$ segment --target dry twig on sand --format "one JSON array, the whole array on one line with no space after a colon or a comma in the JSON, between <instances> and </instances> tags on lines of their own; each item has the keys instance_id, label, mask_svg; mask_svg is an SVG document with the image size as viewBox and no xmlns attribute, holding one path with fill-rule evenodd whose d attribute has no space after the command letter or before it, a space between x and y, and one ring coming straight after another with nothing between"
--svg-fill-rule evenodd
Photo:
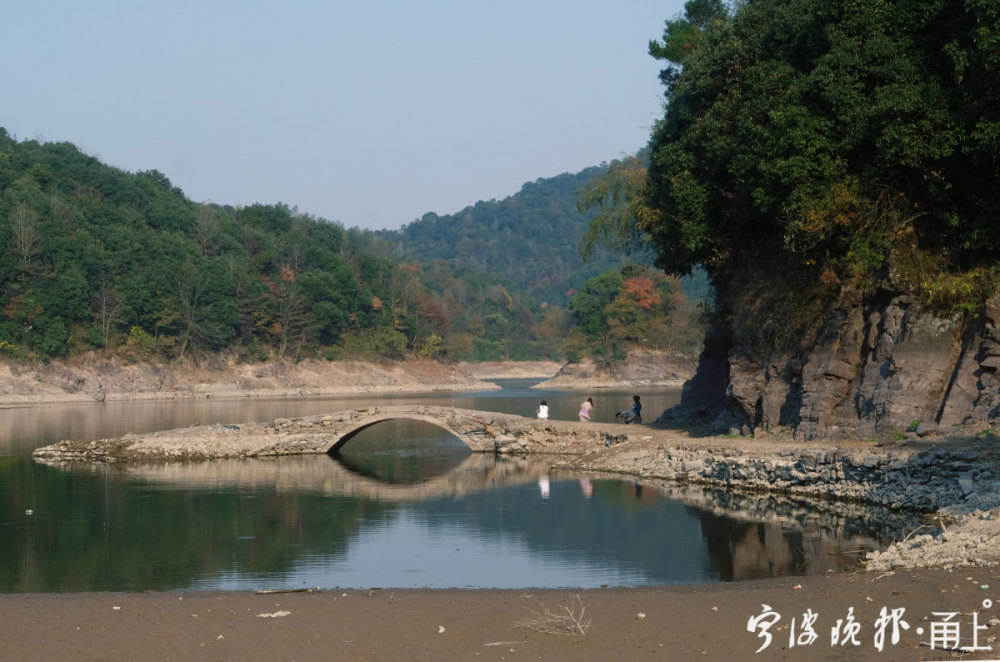
<instances>
[{"instance_id":1,"label":"dry twig on sand","mask_svg":"<svg viewBox=\"0 0 1000 662\"><path fill-rule=\"evenodd\" d=\"M529 616L516 622L515 627L525 627L541 633L566 635L585 635L590 626L590 620L584 618L585 610L580 597L576 595L571 599L551 609L539 600L540 610L529 609Z\"/></svg>"}]
</instances>

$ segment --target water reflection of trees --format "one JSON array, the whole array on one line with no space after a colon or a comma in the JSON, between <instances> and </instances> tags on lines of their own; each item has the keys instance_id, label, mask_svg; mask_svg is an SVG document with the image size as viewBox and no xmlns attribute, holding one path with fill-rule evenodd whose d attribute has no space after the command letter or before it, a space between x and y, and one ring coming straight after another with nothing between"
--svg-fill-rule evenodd
<instances>
[{"instance_id":1,"label":"water reflection of trees","mask_svg":"<svg viewBox=\"0 0 1000 662\"><path fill-rule=\"evenodd\" d=\"M917 525L918 516L892 512L888 509L873 509L856 504L800 500L774 495L749 495L720 490L690 489L672 486L664 488L664 493L672 498L680 498L699 514L709 555L722 581L735 581L849 569L856 566L861 553L875 548L883 541L897 539Z\"/></svg>"},{"instance_id":2,"label":"water reflection of trees","mask_svg":"<svg viewBox=\"0 0 1000 662\"><path fill-rule=\"evenodd\" d=\"M315 493L283 493L237 488L215 489L163 489L138 480L123 479L115 465L98 467L93 471L66 471L25 463L15 463L4 472L11 482L3 486L0 501L0 523L4 524L0 542L0 592L32 592L102 590L160 590L190 587L202 578L237 572L247 575L273 576L307 554L319 550L336 556L338 542L350 540L361 519L391 517L392 505L352 498L330 499Z\"/></svg>"},{"instance_id":3,"label":"water reflection of trees","mask_svg":"<svg viewBox=\"0 0 1000 662\"><path fill-rule=\"evenodd\" d=\"M900 538L915 526L914 519L839 503L814 503L611 478L589 477L589 490L578 475L552 474L545 458L495 458L475 453L449 472L416 484L394 484L351 473L326 456L147 465L80 465L51 467L0 457L5 482L0 488L0 591L157 590L205 585L214 577L239 577L241 582L278 577L307 558L343 559L366 521L389 522L406 508L409 516L430 526L442 518L460 522L468 535L497 541L516 539L535 553L578 559L608 568L609 584L618 576L641 577L645 584L747 579L848 567L857 557L843 552L873 545L880 536ZM544 499L539 481L551 480Z\"/></svg>"},{"instance_id":4,"label":"water reflection of trees","mask_svg":"<svg viewBox=\"0 0 1000 662\"><path fill-rule=\"evenodd\" d=\"M618 569L623 576L639 569L649 583L675 583L719 580L728 581L816 573L855 567L860 550L874 549L882 540L899 538L916 525L916 517L885 511L874 512L852 504L810 502L771 496L738 495L726 492L629 481L614 477L591 480L592 498L580 499L581 485L569 474L547 486L549 495L542 506L540 496L531 491L476 493L461 502L443 505L463 517L476 520L476 527L498 537L514 536L541 553L559 555L571 549L570 556L598 560L609 567L609 577ZM518 512L518 516L496 517L496 513Z\"/></svg>"}]
</instances>

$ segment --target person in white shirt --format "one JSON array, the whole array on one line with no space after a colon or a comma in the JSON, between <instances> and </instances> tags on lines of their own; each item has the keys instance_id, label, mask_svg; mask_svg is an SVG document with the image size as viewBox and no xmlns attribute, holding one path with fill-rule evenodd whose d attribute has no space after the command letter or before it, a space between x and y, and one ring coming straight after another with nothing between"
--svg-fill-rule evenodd
<instances>
[{"instance_id":1,"label":"person in white shirt","mask_svg":"<svg viewBox=\"0 0 1000 662\"><path fill-rule=\"evenodd\" d=\"M538 419L548 419L549 415L549 411L547 401L543 400L539 406L536 414Z\"/></svg>"}]
</instances>

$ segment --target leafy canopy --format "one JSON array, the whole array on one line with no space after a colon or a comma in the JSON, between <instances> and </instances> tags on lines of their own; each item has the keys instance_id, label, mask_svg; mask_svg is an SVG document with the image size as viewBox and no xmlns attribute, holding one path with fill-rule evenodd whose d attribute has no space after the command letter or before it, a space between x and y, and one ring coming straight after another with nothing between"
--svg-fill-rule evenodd
<instances>
[{"instance_id":1,"label":"leafy canopy","mask_svg":"<svg viewBox=\"0 0 1000 662\"><path fill-rule=\"evenodd\" d=\"M667 271L682 274L703 263L719 288L740 265L759 260L835 274L836 279L868 282L887 273L892 258L906 254L926 266L930 255L937 271L973 270L995 262L1000 241L1000 57L1000 6L993 0L750 0L728 15L713 3L687 3L685 17L667 23L663 44L651 44L651 54L672 63L663 78L667 85L665 114L653 130L645 205L657 211L640 220ZM703 4L712 6L710 12L695 12Z\"/></svg>"}]
</instances>

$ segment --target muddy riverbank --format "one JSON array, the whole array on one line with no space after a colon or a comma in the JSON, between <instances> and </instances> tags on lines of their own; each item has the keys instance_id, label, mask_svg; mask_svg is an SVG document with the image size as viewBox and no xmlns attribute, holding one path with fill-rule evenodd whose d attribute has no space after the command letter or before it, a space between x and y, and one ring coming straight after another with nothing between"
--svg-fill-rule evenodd
<instances>
[{"instance_id":1,"label":"muddy riverbank","mask_svg":"<svg viewBox=\"0 0 1000 662\"><path fill-rule=\"evenodd\" d=\"M203 364L120 364L116 360L93 360L70 363L0 363L0 408L54 403L200 399L307 396L313 397L350 395L492 390L499 388L496 384L475 376L461 365L429 360L385 362L307 360L298 362L278 361L256 364L244 364L219 360Z\"/></svg>"},{"instance_id":2,"label":"muddy riverbank","mask_svg":"<svg viewBox=\"0 0 1000 662\"><path fill-rule=\"evenodd\" d=\"M729 661L754 659L810 662L829 659L898 662L953 659L972 660L996 659L1000 650L999 573L986 569L962 570L920 569L879 575L838 573L752 582L634 589L554 590L403 590L374 587L364 590L299 593L208 592L39 594L0 595L0 655L12 662L42 660L185 660L189 661L454 660L577 660L582 662L637 659ZM961 629L953 641L932 635L932 626L953 611ZM906 625L894 640L892 625L878 629L883 610L897 613ZM834 630L848 619L857 625L857 633L843 643L831 643ZM747 626L767 610L780 617L763 637L761 629ZM813 614L814 640L802 628L803 614ZM979 646L979 650L956 653L951 648Z\"/></svg>"}]
</instances>

